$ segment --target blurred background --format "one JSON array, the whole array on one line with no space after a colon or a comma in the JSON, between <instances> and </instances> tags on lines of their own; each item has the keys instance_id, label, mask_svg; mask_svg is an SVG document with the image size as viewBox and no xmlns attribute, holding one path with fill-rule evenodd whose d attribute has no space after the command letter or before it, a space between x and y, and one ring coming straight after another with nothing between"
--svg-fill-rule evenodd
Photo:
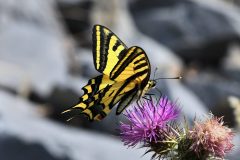
<instances>
[{"instance_id":1,"label":"blurred background","mask_svg":"<svg viewBox=\"0 0 240 160\"><path fill-rule=\"evenodd\" d=\"M89 78L100 75L94 68L92 54L92 28L94 24L100 24L106 26L119 36L128 47L135 45L140 46L144 49L149 57L153 70L157 67L157 77L175 77L181 75L183 80L160 80L157 87L172 100L178 99L183 114L191 121L196 116L201 118L210 111L215 115L224 117L226 124L236 130L235 150L226 158L233 160L239 159L240 153L239 120L237 116L240 106L240 0L234 0L134 0L6 0L0 0L0 160L123 160L149 160L151 155L143 156L145 149L128 149L119 141L117 128L120 121L124 121L124 116L115 116L115 111L102 121L90 123L83 117L78 117L66 123L67 116L59 114L64 110L76 104L82 93L81 89L87 82Z\"/></svg>"}]
</instances>

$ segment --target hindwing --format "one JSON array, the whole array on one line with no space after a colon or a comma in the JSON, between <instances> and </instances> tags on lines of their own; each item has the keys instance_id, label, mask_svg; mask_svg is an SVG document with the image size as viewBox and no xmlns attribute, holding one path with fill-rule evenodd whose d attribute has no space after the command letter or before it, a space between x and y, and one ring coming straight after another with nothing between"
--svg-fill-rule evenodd
<instances>
[{"instance_id":1,"label":"hindwing","mask_svg":"<svg viewBox=\"0 0 240 160\"><path fill-rule=\"evenodd\" d=\"M118 115L122 113L126 108L127 106L131 104L134 100L138 98L137 92L138 92L137 88L136 88L134 89L133 89L126 93L121 99L119 103L116 111L116 115Z\"/></svg>"}]
</instances>

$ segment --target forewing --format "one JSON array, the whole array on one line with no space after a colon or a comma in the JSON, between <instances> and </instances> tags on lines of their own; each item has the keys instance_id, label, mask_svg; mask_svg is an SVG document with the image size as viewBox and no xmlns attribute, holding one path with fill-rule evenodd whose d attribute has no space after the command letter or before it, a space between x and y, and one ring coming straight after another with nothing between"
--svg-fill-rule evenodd
<instances>
[{"instance_id":1,"label":"forewing","mask_svg":"<svg viewBox=\"0 0 240 160\"><path fill-rule=\"evenodd\" d=\"M93 28L92 40L93 42L93 54L94 64L97 71L106 75L110 75L110 73L115 65L118 63L119 59L124 56L127 50L126 46L112 31L105 27L100 25L95 25Z\"/></svg>"},{"instance_id":2,"label":"forewing","mask_svg":"<svg viewBox=\"0 0 240 160\"><path fill-rule=\"evenodd\" d=\"M135 47L131 47L127 52L124 57L122 57L115 66L110 74L110 79L114 80L115 81L123 81L127 79L128 79L134 75L138 75L136 80L138 84L139 83L142 83L145 79L148 80L150 76L150 72L151 70L149 61L147 56L143 49L142 48L133 46Z\"/></svg>"}]
</instances>

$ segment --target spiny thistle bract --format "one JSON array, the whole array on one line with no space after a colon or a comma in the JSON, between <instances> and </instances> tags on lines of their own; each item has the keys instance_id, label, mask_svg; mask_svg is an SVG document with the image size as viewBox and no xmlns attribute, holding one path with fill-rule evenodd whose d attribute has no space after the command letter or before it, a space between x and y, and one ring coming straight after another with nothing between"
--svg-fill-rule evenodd
<instances>
[{"instance_id":1,"label":"spiny thistle bract","mask_svg":"<svg viewBox=\"0 0 240 160\"><path fill-rule=\"evenodd\" d=\"M200 154L204 153L205 154L213 157L220 158L224 158L225 154L229 152L233 147L232 141L234 135L231 129L225 126L224 125L223 118L218 118L211 115L209 115L211 116L204 121L195 121L195 124L192 130L189 131L189 136L193 143L192 144L190 148L191 149L200 157Z\"/></svg>"}]
</instances>

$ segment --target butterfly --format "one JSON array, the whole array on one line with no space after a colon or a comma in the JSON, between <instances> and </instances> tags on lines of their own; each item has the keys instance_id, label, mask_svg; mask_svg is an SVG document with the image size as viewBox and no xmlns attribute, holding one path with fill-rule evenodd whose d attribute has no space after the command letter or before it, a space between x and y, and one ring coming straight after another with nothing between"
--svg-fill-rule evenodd
<instances>
[{"instance_id":1,"label":"butterfly","mask_svg":"<svg viewBox=\"0 0 240 160\"><path fill-rule=\"evenodd\" d=\"M70 112L74 110L79 110L79 114L83 114L87 116L90 121L98 121L103 119L118 102L118 106L116 111L116 115L121 114L126 107L132 102L137 99L138 100L148 92L152 88L156 85L156 80L149 80L151 71L151 66L148 58L145 52L141 47L135 46L128 48L111 30L106 27L99 25L94 25L92 32L93 50L93 58L95 69L102 74L98 76L89 80L87 84L81 89L85 92L79 99L78 104L62 113Z\"/></svg>"}]
</instances>

